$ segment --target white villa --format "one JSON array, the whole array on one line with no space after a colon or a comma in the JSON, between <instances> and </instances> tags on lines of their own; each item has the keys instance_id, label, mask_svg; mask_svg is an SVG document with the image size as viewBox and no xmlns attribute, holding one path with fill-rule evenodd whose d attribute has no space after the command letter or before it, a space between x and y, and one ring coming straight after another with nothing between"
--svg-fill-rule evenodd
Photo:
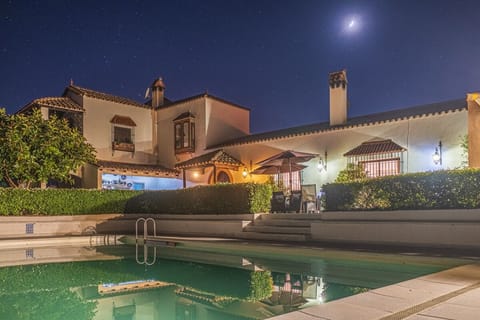
<instances>
[{"instance_id":1,"label":"white villa","mask_svg":"<svg viewBox=\"0 0 480 320\"><path fill-rule=\"evenodd\" d=\"M364 169L368 177L457 168L467 163L472 167L480 167L480 97L479 93L467 94L466 99L454 100L350 118L347 111L347 79L346 70L329 74L330 100L330 121L255 134L250 133L250 109L206 93L175 101L165 98L165 85L161 78L151 84L151 100L144 104L125 98L84 88L71 84L64 91L61 97L37 98L18 112L26 112L32 108L40 108L45 118L53 114L66 118L83 133L86 138L97 150L97 163L83 167L79 174L80 187L116 189L173 189L202 184L229 182L266 181L270 176L249 173L258 167L257 163L281 151L292 150L317 154L319 156L306 163L306 169L293 173L292 188L299 189L301 184L315 184L318 190L321 185L334 180L349 163L358 164ZM467 133L469 137L469 159L465 158L461 143ZM290 180L284 174L275 177L288 186Z\"/></svg>"}]
</instances>

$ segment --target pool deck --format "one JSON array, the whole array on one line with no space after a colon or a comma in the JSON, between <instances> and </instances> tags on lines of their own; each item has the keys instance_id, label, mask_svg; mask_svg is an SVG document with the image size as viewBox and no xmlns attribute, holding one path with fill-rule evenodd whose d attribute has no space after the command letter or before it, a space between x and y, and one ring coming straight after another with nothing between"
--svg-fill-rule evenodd
<instances>
[{"instance_id":1,"label":"pool deck","mask_svg":"<svg viewBox=\"0 0 480 320\"><path fill-rule=\"evenodd\" d=\"M467 320L480 319L480 261L416 278L330 302L270 318L272 320L371 320L375 319L386 320L406 319L411 320L446 320L450 319ZM320 243L278 243L240 240L220 238L184 237L158 237L160 241L173 241L193 247L198 246L199 248L214 244L226 248L234 244L243 245L247 243L254 243L279 250L283 248L294 247L298 251L305 249L321 249L326 248ZM66 245L92 244L92 238L97 239L98 235L91 237L47 237L39 239L0 239L0 248L27 246ZM468 257L480 260L480 252L468 252ZM351 246L342 249L352 250ZM376 247L380 251L387 251ZM444 256L449 256L448 251Z\"/></svg>"},{"instance_id":2,"label":"pool deck","mask_svg":"<svg viewBox=\"0 0 480 320\"><path fill-rule=\"evenodd\" d=\"M398 283L320 305L307 308L290 313L270 318L272 320L336 320L345 319L368 320L378 319L385 320L403 319L414 320L431 320L448 319L469 320L480 319L480 264L470 264Z\"/></svg>"}]
</instances>

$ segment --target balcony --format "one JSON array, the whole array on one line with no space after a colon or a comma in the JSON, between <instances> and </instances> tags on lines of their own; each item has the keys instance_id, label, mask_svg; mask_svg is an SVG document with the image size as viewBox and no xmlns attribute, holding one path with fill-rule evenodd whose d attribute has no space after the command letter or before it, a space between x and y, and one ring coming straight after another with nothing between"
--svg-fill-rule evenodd
<instances>
[{"instance_id":1,"label":"balcony","mask_svg":"<svg viewBox=\"0 0 480 320\"><path fill-rule=\"evenodd\" d=\"M116 141L112 142L112 150L130 152L135 152L135 146L133 143L123 142L114 142Z\"/></svg>"}]
</instances>

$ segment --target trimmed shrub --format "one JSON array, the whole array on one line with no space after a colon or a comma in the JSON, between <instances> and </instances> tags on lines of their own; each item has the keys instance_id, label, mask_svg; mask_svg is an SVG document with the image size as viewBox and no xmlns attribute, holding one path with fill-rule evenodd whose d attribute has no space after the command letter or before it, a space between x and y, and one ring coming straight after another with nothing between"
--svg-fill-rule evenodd
<instances>
[{"instance_id":1,"label":"trimmed shrub","mask_svg":"<svg viewBox=\"0 0 480 320\"><path fill-rule=\"evenodd\" d=\"M67 189L20 189L0 188L0 215L10 215L14 216L23 215L68 215L89 214L112 213L123 213L127 200L141 193L134 191L108 190Z\"/></svg>"},{"instance_id":2,"label":"trimmed shrub","mask_svg":"<svg viewBox=\"0 0 480 320\"><path fill-rule=\"evenodd\" d=\"M327 211L354 210L411 210L434 209L457 209L480 208L480 169L464 169L462 170L440 171L410 174L363 180L358 182L326 184L323 188L325 193L324 206Z\"/></svg>"},{"instance_id":3,"label":"trimmed shrub","mask_svg":"<svg viewBox=\"0 0 480 320\"><path fill-rule=\"evenodd\" d=\"M270 212L271 185L247 183L248 184L225 184L202 186L186 189L162 191L97 190L77 189L22 189L0 188L0 215L66 215L116 213L149 213L156 214L160 213L181 214L226 214L247 213Z\"/></svg>"},{"instance_id":4,"label":"trimmed shrub","mask_svg":"<svg viewBox=\"0 0 480 320\"><path fill-rule=\"evenodd\" d=\"M199 186L186 189L158 191L148 191L136 196L128 201L125 209L125 213L177 214L233 214L270 212L270 200L272 193L272 186L268 184L264 184L244 183L245 184L221 184L206 186Z\"/></svg>"}]
</instances>

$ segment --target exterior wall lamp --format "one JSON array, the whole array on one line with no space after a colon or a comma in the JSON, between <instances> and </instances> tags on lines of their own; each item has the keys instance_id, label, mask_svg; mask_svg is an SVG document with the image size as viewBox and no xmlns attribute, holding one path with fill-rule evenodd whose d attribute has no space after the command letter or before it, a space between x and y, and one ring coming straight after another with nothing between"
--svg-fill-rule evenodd
<instances>
[{"instance_id":1,"label":"exterior wall lamp","mask_svg":"<svg viewBox=\"0 0 480 320\"><path fill-rule=\"evenodd\" d=\"M435 165L442 165L442 143L440 140L437 147L435 147L435 151L433 155L432 156L433 161Z\"/></svg>"},{"instance_id":2,"label":"exterior wall lamp","mask_svg":"<svg viewBox=\"0 0 480 320\"><path fill-rule=\"evenodd\" d=\"M247 177L250 173L252 169L252 160L250 160L250 169L249 169L245 166L242 172L242 176L243 178L247 178Z\"/></svg>"},{"instance_id":3,"label":"exterior wall lamp","mask_svg":"<svg viewBox=\"0 0 480 320\"><path fill-rule=\"evenodd\" d=\"M324 158L323 159L320 155L319 160L317 166L318 172L327 171L327 155L328 157L327 151L325 151L324 156Z\"/></svg>"}]
</instances>

